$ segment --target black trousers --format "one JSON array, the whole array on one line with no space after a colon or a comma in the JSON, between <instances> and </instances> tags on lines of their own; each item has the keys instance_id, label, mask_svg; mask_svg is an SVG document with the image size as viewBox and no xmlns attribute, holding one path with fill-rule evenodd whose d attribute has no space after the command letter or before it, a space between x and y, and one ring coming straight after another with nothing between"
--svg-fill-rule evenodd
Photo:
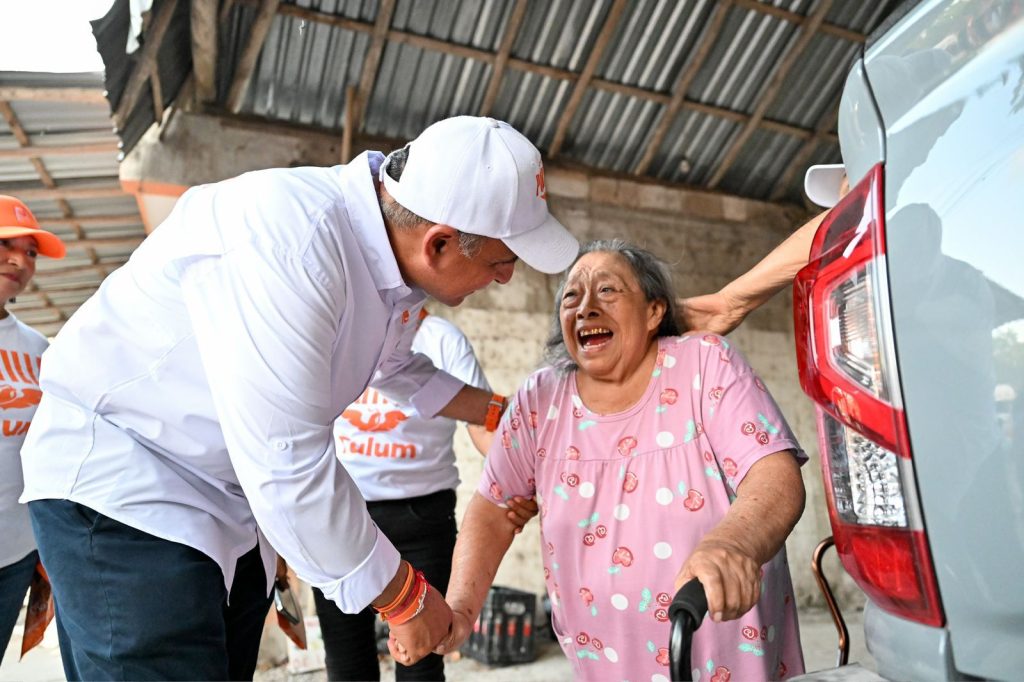
<instances>
[{"instance_id":1,"label":"black trousers","mask_svg":"<svg viewBox=\"0 0 1024 682\"><path fill-rule=\"evenodd\" d=\"M238 559L229 600L220 566L196 549L141 532L73 501L48 499L29 502L29 510L41 558L52 584L59 642L66 679L75 680L251 680L255 670L262 628L270 603L262 561L257 546Z\"/></svg>"},{"instance_id":2,"label":"black trousers","mask_svg":"<svg viewBox=\"0 0 1024 682\"><path fill-rule=\"evenodd\" d=\"M447 591L456 534L455 507L456 495L452 489L420 497L367 503L368 510L375 523L413 567L423 571L429 583L443 594ZM380 680L375 634L375 612L368 607L358 614L344 614L333 601L325 599L321 591L314 588L314 597L324 642L328 680ZM431 654L412 666L396 665L396 680L400 682L445 680L443 657Z\"/></svg>"}]
</instances>

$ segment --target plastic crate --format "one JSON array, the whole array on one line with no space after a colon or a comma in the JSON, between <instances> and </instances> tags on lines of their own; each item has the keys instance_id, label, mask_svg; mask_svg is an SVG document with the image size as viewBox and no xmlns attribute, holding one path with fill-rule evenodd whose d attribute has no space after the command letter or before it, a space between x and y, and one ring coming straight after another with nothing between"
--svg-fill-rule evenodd
<instances>
[{"instance_id":1,"label":"plastic crate","mask_svg":"<svg viewBox=\"0 0 1024 682\"><path fill-rule=\"evenodd\" d=\"M536 655L535 638L535 618L536 598L534 594L508 587L492 586L471 635L461 649L463 654L488 665L499 666L533 661Z\"/></svg>"}]
</instances>

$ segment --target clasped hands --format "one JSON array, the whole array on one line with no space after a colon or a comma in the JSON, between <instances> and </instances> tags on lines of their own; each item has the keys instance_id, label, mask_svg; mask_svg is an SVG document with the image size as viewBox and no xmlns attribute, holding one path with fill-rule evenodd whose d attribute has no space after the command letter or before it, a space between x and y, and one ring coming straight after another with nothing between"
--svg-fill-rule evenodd
<instances>
[{"instance_id":1,"label":"clasped hands","mask_svg":"<svg viewBox=\"0 0 1024 682\"><path fill-rule=\"evenodd\" d=\"M411 665L433 651L442 655L458 649L471 633L473 624L467 614L460 611L453 612L438 592L430 586L422 613L404 624L390 627L388 648L395 660L404 665ZM538 504L534 499L517 496L507 501L507 517L512 534L519 534L526 523L539 512Z\"/></svg>"},{"instance_id":2,"label":"clasped hands","mask_svg":"<svg viewBox=\"0 0 1024 682\"><path fill-rule=\"evenodd\" d=\"M433 586L429 586L424 601L423 610L415 617L399 625L391 625L388 643L389 651L396 661L404 665L411 665L433 651L443 639L449 636L452 630L452 612L442 596Z\"/></svg>"}]
</instances>

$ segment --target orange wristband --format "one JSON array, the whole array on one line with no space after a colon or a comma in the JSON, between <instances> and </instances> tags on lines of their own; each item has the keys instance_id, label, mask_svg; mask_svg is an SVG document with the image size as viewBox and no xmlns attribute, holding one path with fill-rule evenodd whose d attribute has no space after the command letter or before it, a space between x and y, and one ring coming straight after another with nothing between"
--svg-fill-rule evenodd
<instances>
[{"instance_id":1,"label":"orange wristband","mask_svg":"<svg viewBox=\"0 0 1024 682\"><path fill-rule=\"evenodd\" d=\"M405 623L414 618L421 613L424 608L425 600L426 595L429 589L429 585L422 573L418 571L416 586L414 590L415 598L410 600L408 604L399 612L389 615L385 618L382 613L382 620L386 620L390 625L400 625Z\"/></svg>"},{"instance_id":2,"label":"orange wristband","mask_svg":"<svg viewBox=\"0 0 1024 682\"><path fill-rule=\"evenodd\" d=\"M402 563L406 566L407 570L406 576L402 587L394 599L387 605L380 607L374 607L374 609L381 613L393 610L407 599L411 591L411 587L415 578L415 571L409 562L403 560Z\"/></svg>"},{"instance_id":3,"label":"orange wristband","mask_svg":"<svg viewBox=\"0 0 1024 682\"><path fill-rule=\"evenodd\" d=\"M493 432L497 429L501 416L507 405L507 398L499 394L494 393L489 401L484 426L485 430L489 432Z\"/></svg>"}]
</instances>

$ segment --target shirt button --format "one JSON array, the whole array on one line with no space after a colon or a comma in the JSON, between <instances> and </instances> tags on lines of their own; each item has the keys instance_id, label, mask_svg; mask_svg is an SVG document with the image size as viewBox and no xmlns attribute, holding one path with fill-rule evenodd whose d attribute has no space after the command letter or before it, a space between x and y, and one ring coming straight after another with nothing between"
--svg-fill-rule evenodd
<instances>
[{"instance_id":1,"label":"shirt button","mask_svg":"<svg viewBox=\"0 0 1024 682\"><path fill-rule=\"evenodd\" d=\"M275 445L276 449L281 451L285 450L289 447L288 446L287 442L279 440L275 442Z\"/></svg>"}]
</instances>

